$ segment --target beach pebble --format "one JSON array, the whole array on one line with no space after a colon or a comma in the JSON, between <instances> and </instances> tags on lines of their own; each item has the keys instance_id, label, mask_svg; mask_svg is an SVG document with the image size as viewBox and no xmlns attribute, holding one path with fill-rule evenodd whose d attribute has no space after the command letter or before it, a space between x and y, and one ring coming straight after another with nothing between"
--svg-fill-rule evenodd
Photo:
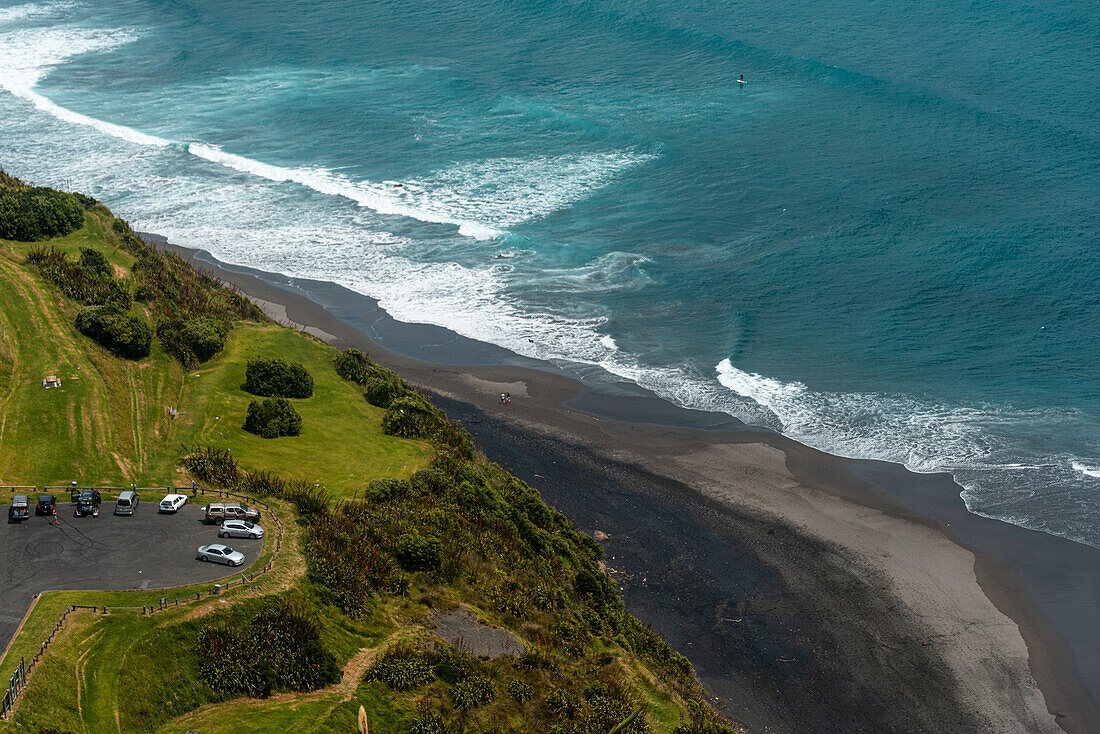
<instances>
[{"instance_id":1,"label":"beach pebble","mask_svg":"<svg viewBox=\"0 0 1100 734\"><path fill-rule=\"evenodd\" d=\"M594 540L602 542L609 540L610 536L606 533L597 529L593 534Z\"/></svg>"}]
</instances>

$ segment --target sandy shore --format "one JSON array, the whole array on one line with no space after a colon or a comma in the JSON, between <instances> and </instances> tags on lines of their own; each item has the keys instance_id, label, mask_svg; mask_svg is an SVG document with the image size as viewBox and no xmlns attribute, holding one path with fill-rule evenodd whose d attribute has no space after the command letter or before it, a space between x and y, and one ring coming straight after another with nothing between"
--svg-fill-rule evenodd
<instances>
[{"instance_id":1,"label":"sandy shore","mask_svg":"<svg viewBox=\"0 0 1100 734\"><path fill-rule=\"evenodd\" d=\"M255 299L273 317L338 345L368 348L372 357L439 396L440 404L471 431L486 454L532 484L585 531L606 531L608 561L629 609L691 659L717 705L754 732L1098 732L1100 608L1100 551L968 514L950 477L913 474L896 465L836 458L728 417L680 409L636 387L577 376L431 326L397 324L368 299L336 286L223 266L201 252L194 263ZM500 405L499 393L511 392L512 403Z\"/></svg>"}]
</instances>

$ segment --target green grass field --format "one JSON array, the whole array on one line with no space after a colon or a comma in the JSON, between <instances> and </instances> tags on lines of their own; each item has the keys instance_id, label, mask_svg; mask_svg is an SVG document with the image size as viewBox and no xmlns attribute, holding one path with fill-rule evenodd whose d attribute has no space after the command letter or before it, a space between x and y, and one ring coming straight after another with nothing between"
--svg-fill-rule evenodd
<instances>
[{"instance_id":1,"label":"green grass field","mask_svg":"<svg viewBox=\"0 0 1100 734\"><path fill-rule=\"evenodd\" d=\"M307 335L272 325L240 324L233 330L223 353L189 373L154 344L150 357L136 362L119 359L78 332L72 324L80 305L64 298L23 261L32 245L0 241L0 353L0 484L45 485L77 481L81 484L159 486L186 479L177 465L185 446L201 443L231 449L246 470L267 470L289 479L300 479L326 486L335 497L351 496L374 478L406 476L428 463L430 446L383 435L380 424L383 411L368 405L357 387L337 377L331 363L337 351ZM259 355L277 356L305 364L315 379L315 396L295 403L305 422L301 436L264 440L241 429L251 396L241 391L247 359ZM134 259L114 245L97 217L90 214L83 230L46 243L75 255L81 247L95 247L107 254L118 272L125 272ZM62 387L46 390L40 384L47 374L61 377ZM179 417L169 418L169 408L177 408Z\"/></svg>"},{"instance_id":2,"label":"green grass field","mask_svg":"<svg viewBox=\"0 0 1100 734\"><path fill-rule=\"evenodd\" d=\"M245 469L265 469L285 478L301 479L324 486L336 497L350 497L372 479L407 476L425 466L432 450L428 444L401 439L383 434L380 427L384 411L367 403L358 387L336 375L332 362L336 350L281 326L249 326L233 330L222 356L187 376L183 402L181 419L197 423L193 441L230 449ZM292 401L304 420L301 436L265 439L242 430L248 403L255 398L242 390L248 358L256 356L270 356L304 364L314 377L315 390L312 398Z\"/></svg>"}]
</instances>

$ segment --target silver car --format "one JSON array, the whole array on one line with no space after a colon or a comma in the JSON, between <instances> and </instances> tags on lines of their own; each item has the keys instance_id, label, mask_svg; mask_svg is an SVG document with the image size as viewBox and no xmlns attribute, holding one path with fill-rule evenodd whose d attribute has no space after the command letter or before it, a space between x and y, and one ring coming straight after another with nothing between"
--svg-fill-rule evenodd
<instances>
[{"instance_id":1,"label":"silver car","mask_svg":"<svg viewBox=\"0 0 1100 734\"><path fill-rule=\"evenodd\" d=\"M244 560L244 556L242 553L222 544L212 544L198 547L198 560L210 562L215 562L222 563L229 566L239 566L243 564Z\"/></svg>"},{"instance_id":2,"label":"silver car","mask_svg":"<svg viewBox=\"0 0 1100 734\"><path fill-rule=\"evenodd\" d=\"M227 538L232 537L241 538L258 539L264 537L264 531L262 527L249 521L241 520L224 520L219 529L218 536L222 538Z\"/></svg>"}]
</instances>

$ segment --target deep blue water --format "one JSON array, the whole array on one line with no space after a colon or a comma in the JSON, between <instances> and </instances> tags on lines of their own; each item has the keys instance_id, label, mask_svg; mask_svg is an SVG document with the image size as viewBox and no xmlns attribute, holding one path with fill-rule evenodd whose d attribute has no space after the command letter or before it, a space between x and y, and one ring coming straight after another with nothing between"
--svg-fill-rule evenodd
<instances>
[{"instance_id":1,"label":"deep blue water","mask_svg":"<svg viewBox=\"0 0 1100 734\"><path fill-rule=\"evenodd\" d=\"M375 297L399 320L430 322L534 356L600 366L687 406L725 411L839 454L898 460L917 470L951 470L972 510L1100 546L1100 94L1100 5L1089 3L937 0L930 3L766 0L737 3L683 2L269 2L137 0L16 4L0 0L0 164L18 176L90 192L141 228L208 250L225 261L339 282Z\"/></svg>"}]
</instances>

